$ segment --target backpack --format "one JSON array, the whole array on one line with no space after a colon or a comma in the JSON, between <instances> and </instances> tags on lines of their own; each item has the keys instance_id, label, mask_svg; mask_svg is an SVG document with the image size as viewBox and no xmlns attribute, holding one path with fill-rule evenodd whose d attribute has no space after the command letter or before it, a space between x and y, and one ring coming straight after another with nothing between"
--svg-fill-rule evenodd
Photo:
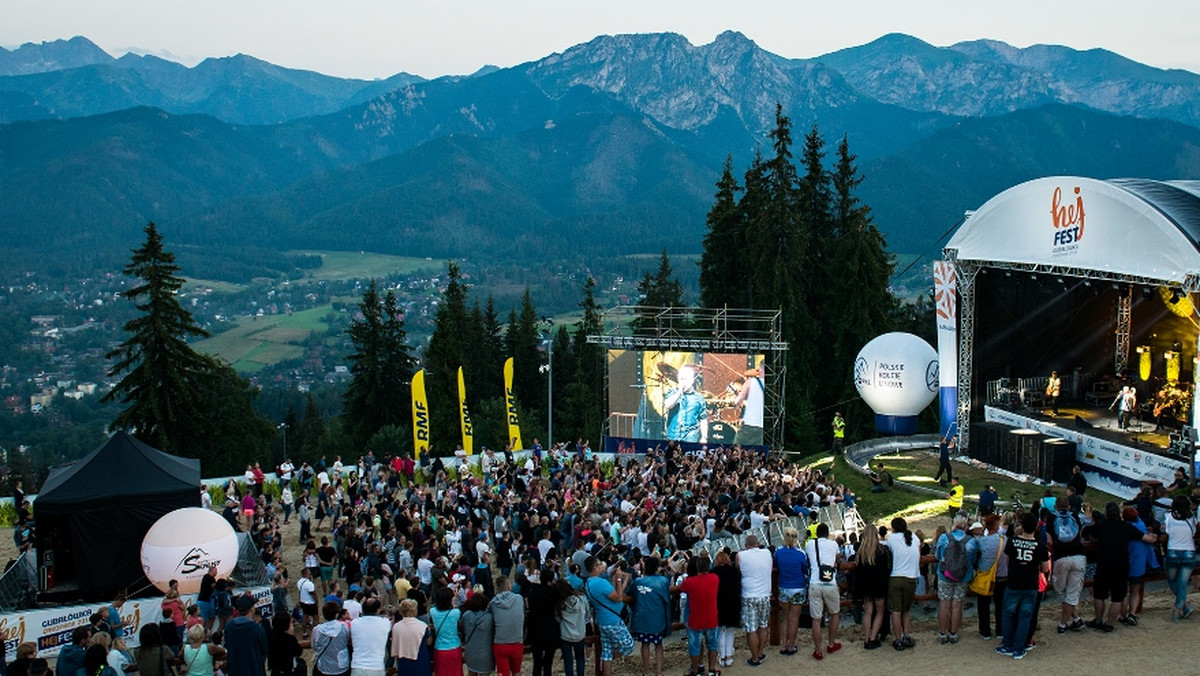
<instances>
[{"instance_id":1,"label":"backpack","mask_svg":"<svg viewBox=\"0 0 1200 676\"><path fill-rule=\"evenodd\" d=\"M968 537L956 538L951 534L946 534L949 541L944 554L941 568L943 577L953 582L960 582L965 579L969 568L967 545Z\"/></svg>"},{"instance_id":2,"label":"backpack","mask_svg":"<svg viewBox=\"0 0 1200 676\"><path fill-rule=\"evenodd\" d=\"M1056 513L1054 521L1054 537L1055 543L1067 543L1075 541L1079 537L1080 531L1080 525L1078 520L1073 514L1067 513Z\"/></svg>"}]
</instances>

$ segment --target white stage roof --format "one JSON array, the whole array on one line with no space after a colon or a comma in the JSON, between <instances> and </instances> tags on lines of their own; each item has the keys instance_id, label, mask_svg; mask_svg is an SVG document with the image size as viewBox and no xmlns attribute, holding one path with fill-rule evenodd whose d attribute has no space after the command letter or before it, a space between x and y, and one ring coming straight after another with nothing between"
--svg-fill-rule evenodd
<instances>
[{"instance_id":1,"label":"white stage roof","mask_svg":"<svg viewBox=\"0 0 1200 676\"><path fill-rule=\"evenodd\" d=\"M1067 175L1032 180L997 194L969 216L944 248L959 262L1027 265L1101 272L1106 277L1137 277L1194 290L1200 285L1200 181L1158 181L1142 179L1099 180Z\"/></svg>"}]
</instances>

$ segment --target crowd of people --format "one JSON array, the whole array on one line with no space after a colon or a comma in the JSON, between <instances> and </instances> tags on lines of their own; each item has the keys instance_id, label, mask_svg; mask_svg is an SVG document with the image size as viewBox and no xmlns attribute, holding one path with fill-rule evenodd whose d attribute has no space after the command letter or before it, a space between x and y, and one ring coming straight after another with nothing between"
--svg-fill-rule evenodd
<instances>
[{"instance_id":1,"label":"crowd of people","mask_svg":"<svg viewBox=\"0 0 1200 676\"><path fill-rule=\"evenodd\" d=\"M330 676L521 674L527 651L534 676L586 673L589 642L599 643L600 672L610 675L615 659L639 660L642 674L663 674L663 644L676 635L685 642L690 674L716 675L739 659L752 668L768 660L768 626L774 613L780 626L782 657L804 652L822 661L844 649L839 639L843 611L864 627L862 649L913 650L912 607L923 594L937 598L939 642L958 644L968 590L976 596L980 637L997 641L996 653L1021 659L1035 646L1038 610L1048 588L1058 591L1061 608L1059 635L1089 628L1103 633L1138 622L1142 579L1161 560L1176 598L1174 619L1188 619L1187 591L1195 556L1195 519L1189 499L1180 497L1165 514L1112 504L1095 511L1073 495L998 515L990 504L972 516L960 510L929 539L901 519L837 533L817 518L823 506L854 507L855 496L830 475L734 446L685 455L673 444L642 457L617 457L615 466L559 446L530 460L489 452L473 468L373 459L292 469L278 501L251 484L229 486L225 514L233 525L251 531L273 585L267 621L249 593L228 593L229 615L222 616L215 597L222 581L211 571L195 607L183 608L177 596L164 598L164 623L156 637L140 637L143 646L162 646L164 665L187 666L188 675L299 676L310 672ZM1088 548L1095 562L1092 620L1083 620L1079 608ZM779 541L760 541L761 526L797 515L811 517L807 528L781 523ZM300 570L288 570L281 553L292 546L302 553ZM283 524L294 515L300 520L299 539L284 538ZM733 639L745 636L746 654L737 656Z\"/></svg>"}]
</instances>

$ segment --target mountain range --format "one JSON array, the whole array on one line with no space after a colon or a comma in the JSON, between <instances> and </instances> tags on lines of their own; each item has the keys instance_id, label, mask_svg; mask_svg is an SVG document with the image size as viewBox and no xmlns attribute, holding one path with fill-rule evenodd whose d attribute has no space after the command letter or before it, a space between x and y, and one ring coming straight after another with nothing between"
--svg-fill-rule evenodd
<instances>
[{"instance_id":1,"label":"mountain range","mask_svg":"<svg viewBox=\"0 0 1200 676\"><path fill-rule=\"evenodd\" d=\"M82 37L0 51L0 167L0 231L13 255L59 255L110 249L122 255L138 241L144 222L155 219L171 241L229 247L360 249L401 254L539 260L660 251L697 253L721 163L728 154L741 174L773 125L777 102L792 119L798 137L816 123L830 144L846 135L866 180L860 189L894 251L928 251L963 214L1014 183L1052 173L1170 179L1200 177L1200 74L1148 67L1107 51L1038 46L1021 49L990 40L937 47L900 34L812 59L789 59L767 52L739 33L729 32L700 47L675 34L605 36L523 65L427 80L402 73L380 81L349 80L275 66L245 55L207 60L191 68L150 56L112 57Z\"/></svg>"}]
</instances>

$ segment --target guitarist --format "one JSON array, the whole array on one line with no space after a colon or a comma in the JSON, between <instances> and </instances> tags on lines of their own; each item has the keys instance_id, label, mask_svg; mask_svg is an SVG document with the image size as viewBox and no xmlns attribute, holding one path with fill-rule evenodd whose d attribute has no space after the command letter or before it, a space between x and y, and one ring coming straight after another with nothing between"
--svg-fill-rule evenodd
<instances>
[{"instance_id":1,"label":"guitarist","mask_svg":"<svg viewBox=\"0 0 1200 676\"><path fill-rule=\"evenodd\" d=\"M1056 371L1052 371L1048 379L1047 385L1045 393L1047 399L1051 404L1054 417L1059 415L1058 402L1061 389L1061 380Z\"/></svg>"}]
</instances>

